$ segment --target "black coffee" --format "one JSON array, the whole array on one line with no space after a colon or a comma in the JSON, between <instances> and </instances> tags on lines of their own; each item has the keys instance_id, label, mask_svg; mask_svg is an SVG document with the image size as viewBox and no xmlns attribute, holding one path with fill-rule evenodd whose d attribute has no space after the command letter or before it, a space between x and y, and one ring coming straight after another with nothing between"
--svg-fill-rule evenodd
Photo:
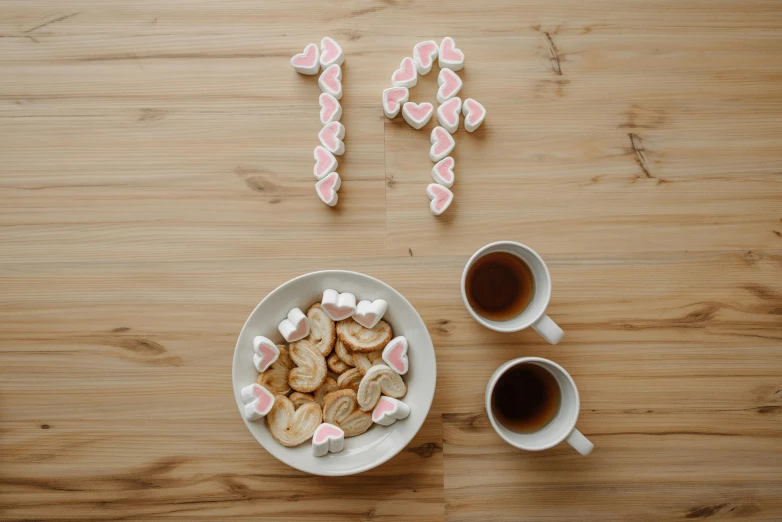
<instances>
[{"instance_id":1,"label":"black coffee","mask_svg":"<svg viewBox=\"0 0 782 522\"><path fill-rule=\"evenodd\" d=\"M532 272L525 262L515 255L505 252L494 252L479 258L468 271L465 287L468 301L473 310L481 316L491 320L502 321L511 319L522 313L529 305L534 294L534 277Z\"/></svg>"},{"instance_id":2,"label":"black coffee","mask_svg":"<svg viewBox=\"0 0 782 522\"><path fill-rule=\"evenodd\" d=\"M510 430L521 433L529 433L537 431L548 425L554 418L559 410L561 399L561 392L555 377L542 367L532 363L522 363L506 371L500 378L494 388L491 400L492 413L501 424Z\"/></svg>"}]
</instances>

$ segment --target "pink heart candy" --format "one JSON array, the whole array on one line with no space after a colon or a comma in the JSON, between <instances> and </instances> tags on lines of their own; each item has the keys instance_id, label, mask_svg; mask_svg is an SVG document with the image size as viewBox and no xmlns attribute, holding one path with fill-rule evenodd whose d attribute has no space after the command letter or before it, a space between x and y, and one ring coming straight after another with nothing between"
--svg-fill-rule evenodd
<instances>
[{"instance_id":1,"label":"pink heart candy","mask_svg":"<svg viewBox=\"0 0 782 522\"><path fill-rule=\"evenodd\" d=\"M338 166L338 163L334 155L322 146L317 146L314 150L314 155L315 163L313 171L314 175L317 179L321 179L332 172L334 172Z\"/></svg>"},{"instance_id":2,"label":"pink heart candy","mask_svg":"<svg viewBox=\"0 0 782 522\"><path fill-rule=\"evenodd\" d=\"M402 61L399 68L392 75L392 85L395 87L403 87L410 88L415 86L417 82L417 73L412 58L406 56Z\"/></svg>"},{"instance_id":3,"label":"pink heart candy","mask_svg":"<svg viewBox=\"0 0 782 522\"><path fill-rule=\"evenodd\" d=\"M263 372L272 364L276 361L279 356L279 350L273 342L267 338L259 335L253 339L253 362L256 368L259 372Z\"/></svg>"},{"instance_id":4,"label":"pink heart candy","mask_svg":"<svg viewBox=\"0 0 782 522\"><path fill-rule=\"evenodd\" d=\"M321 41L321 54L320 58L321 64L327 67L335 63L341 65L344 60L342 49L336 41L329 37L324 37Z\"/></svg>"},{"instance_id":5,"label":"pink heart candy","mask_svg":"<svg viewBox=\"0 0 782 522\"><path fill-rule=\"evenodd\" d=\"M386 413L393 413L396 409L396 405L389 400L385 397L381 397L372 414L373 421L376 421L381 418L382 415Z\"/></svg>"},{"instance_id":6,"label":"pink heart candy","mask_svg":"<svg viewBox=\"0 0 782 522\"><path fill-rule=\"evenodd\" d=\"M329 206L335 206L338 201L338 196L337 192L341 185L341 179L338 173L332 172L316 183L316 192L322 201Z\"/></svg>"},{"instance_id":7,"label":"pink heart candy","mask_svg":"<svg viewBox=\"0 0 782 522\"><path fill-rule=\"evenodd\" d=\"M333 64L326 68L320 76L318 80L318 84L323 92L330 94L338 100L341 99L343 90L341 81L342 77L342 72L341 67L337 64Z\"/></svg>"},{"instance_id":8,"label":"pink heart candy","mask_svg":"<svg viewBox=\"0 0 782 522\"><path fill-rule=\"evenodd\" d=\"M313 67L318 63L319 55L317 46L311 43L306 46L303 53L299 53L292 58L291 63L296 67L308 68Z\"/></svg>"},{"instance_id":9,"label":"pink heart candy","mask_svg":"<svg viewBox=\"0 0 782 522\"><path fill-rule=\"evenodd\" d=\"M407 354L408 348L408 340L403 336L398 336L390 341L383 350L382 355L383 360L398 374L403 375L407 373L409 366L409 362Z\"/></svg>"},{"instance_id":10,"label":"pink heart candy","mask_svg":"<svg viewBox=\"0 0 782 522\"><path fill-rule=\"evenodd\" d=\"M437 94L437 99L439 103L443 103L448 99L453 97L459 92L463 85L461 78L453 71L449 69L441 69L438 78L438 84L439 86Z\"/></svg>"},{"instance_id":11,"label":"pink heart candy","mask_svg":"<svg viewBox=\"0 0 782 522\"><path fill-rule=\"evenodd\" d=\"M430 160L437 162L449 155L455 146L454 138L443 128L438 126L433 129L430 135L430 140L432 144L430 151Z\"/></svg>"},{"instance_id":12,"label":"pink heart candy","mask_svg":"<svg viewBox=\"0 0 782 522\"><path fill-rule=\"evenodd\" d=\"M473 99L469 98L464 101L463 110L465 117L464 124L465 128L468 132L472 132L480 126L485 118L486 114L486 109L479 103Z\"/></svg>"},{"instance_id":13,"label":"pink heart candy","mask_svg":"<svg viewBox=\"0 0 782 522\"><path fill-rule=\"evenodd\" d=\"M418 74L423 75L428 74L431 70L434 60L438 53L438 45L432 40L418 43L414 46L413 57Z\"/></svg>"},{"instance_id":14,"label":"pink heart candy","mask_svg":"<svg viewBox=\"0 0 782 522\"><path fill-rule=\"evenodd\" d=\"M438 184L432 183L427 186L427 195L432 200L430 203L430 209L434 215L439 216L449 207L453 200L453 193L447 188Z\"/></svg>"},{"instance_id":15,"label":"pink heart candy","mask_svg":"<svg viewBox=\"0 0 782 522\"><path fill-rule=\"evenodd\" d=\"M342 141L345 135L345 127L339 122L335 121L328 124L322 128L318 135L319 138L322 144L327 150L333 154L340 155L344 153L344 142Z\"/></svg>"},{"instance_id":16,"label":"pink heart candy","mask_svg":"<svg viewBox=\"0 0 782 522\"><path fill-rule=\"evenodd\" d=\"M458 125L458 117L461 106L461 100L458 98L451 98L438 108L438 114L442 116L443 120L450 125Z\"/></svg>"},{"instance_id":17,"label":"pink heart candy","mask_svg":"<svg viewBox=\"0 0 782 522\"><path fill-rule=\"evenodd\" d=\"M457 71L463 68L464 62L464 55L462 51L455 47L455 41L450 37L445 37L440 45L439 56L439 64L441 68L448 68Z\"/></svg>"},{"instance_id":18,"label":"pink heart candy","mask_svg":"<svg viewBox=\"0 0 782 522\"><path fill-rule=\"evenodd\" d=\"M383 101L384 111L387 117L392 118L397 115L401 107L409 98L409 92L407 88L401 87L392 87L383 91Z\"/></svg>"},{"instance_id":19,"label":"pink heart candy","mask_svg":"<svg viewBox=\"0 0 782 522\"><path fill-rule=\"evenodd\" d=\"M320 113L320 120L322 125L326 125L341 118L342 112L342 108L338 101L331 95L327 93L322 93L319 98L319 104L321 108Z\"/></svg>"},{"instance_id":20,"label":"pink heart candy","mask_svg":"<svg viewBox=\"0 0 782 522\"><path fill-rule=\"evenodd\" d=\"M452 186L455 180L453 169L455 165L455 160L449 156L439 162L433 167L432 176L436 182L448 188Z\"/></svg>"},{"instance_id":21,"label":"pink heart candy","mask_svg":"<svg viewBox=\"0 0 782 522\"><path fill-rule=\"evenodd\" d=\"M330 438L337 439L344 436L344 432L338 428L329 424L325 423L320 425L315 434L313 439L315 443L320 443L325 441Z\"/></svg>"},{"instance_id":22,"label":"pink heart candy","mask_svg":"<svg viewBox=\"0 0 782 522\"><path fill-rule=\"evenodd\" d=\"M408 102L404 104L402 109L403 113L403 117L414 129L420 129L428 123L432 116L433 112L433 108L432 104L426 102L419 104Z\"/></svg>"},{"instance_id":23,"label":"pink heart candy","mask_svg":"<svg viewBox=\"0 0 782 522\"><path fill-rule=\"evenodd\" d=\"M259 387L253 389L253 393L256 398L255 404L256 404L255 408L258 412L262 412L267 411L273 402L274 399L270 392L261 386L257 386Z\"/></svg>"}]
</instances>

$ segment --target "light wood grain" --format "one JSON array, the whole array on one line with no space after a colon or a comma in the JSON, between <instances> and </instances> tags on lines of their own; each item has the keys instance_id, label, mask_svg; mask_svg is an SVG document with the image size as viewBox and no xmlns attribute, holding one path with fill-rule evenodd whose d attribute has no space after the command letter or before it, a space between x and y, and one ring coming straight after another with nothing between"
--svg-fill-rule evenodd
<instances>
[{"instance_id":1,"label":"light wood grain","mask_svg":"<svg viewBox=\"0 0 782 522\"><path fill-rule=\"evenodd\" d=\"M6 0L0 4L0 514L2 520L604 520L782 520L782 5L778 1L454 0L446 14L437 3L400 0L338 2ZM303 475L276 461L255 443L237 416L229 379L235 339L248 313L263 296L290 277L325 267L365 271L396 287L418 308L435 342L438 361L437 393L430 417L409 447L386 465L358 477L331 479ZM428 125L421 133L383 117L378 98L399 62L419 40L452 35L467 55L463 94L483 102L490 116L476 134L457 131L455 203L440 219L431 216L424 190L430 179ZM523 454L500 442L483 413L483 386L498 364L520 355L548 356L570 369L583 395L579 427L597 446L585 459L566 446L536 454ZM549 313L567 332L562 344L551 347L530 331L503 335L480 328L463 309L457 284L466 258L481 245L499 239L519 240L538 250L550 264L554 290ZM339 163L344 182L337 210L328 209L314 196L311 151L317 140L317 84L291 70L289 57L326 34L335 37L346 49L344 112L347 152ZM433 101L437 78L431 73L412 92L413 101Z\"/></svg>"}]
</instances>

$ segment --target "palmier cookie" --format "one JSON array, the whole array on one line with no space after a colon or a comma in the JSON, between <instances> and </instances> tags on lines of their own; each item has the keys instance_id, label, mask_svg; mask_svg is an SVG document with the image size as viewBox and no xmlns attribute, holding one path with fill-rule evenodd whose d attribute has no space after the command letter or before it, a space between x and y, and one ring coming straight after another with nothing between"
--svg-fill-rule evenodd
<instances>
[{"instance_id":1,"label":"palmier cookie","mask_svg":"<svg viewBox=\"0 0 782 522\"><path fill-rule=\"evenodd\" d=\"M272 409L265 417L266 424L271 434L276 441L284 446L289 447L297 446L310 439L321 422L322 411L319 405L314 402L305 403L297 409L289 398L283 396L276 396Z\"/></svg>"},{"instance_id":2,"label":"palmier cookie","mask_svg":"<svg viewBox=\"0 0 782 522\"><path fill-rule=\"evenodd\" d=\"M381 349L391 340L393 333L390 325L387 322L380 320L372 329L368 329L358 323L351 318L337 322L337 334L347 348L354 352L358 352L363 353L376 351Z\"/></svg>"},{"instance_id":3,"label":"palmier cookie","mask_svg":"<svg viewBox=\"0 0 782 522\"><path fill-rule=\"evenodd\" d=\"M295 408L298 408L304 404L308 402L315 402L314 395L310 394L298 392L293 392L289 397Z\"/></svg>"},{"instance_id":4,"label":"palmier cookie","mask_svg":"<svg viewBox=\"0 0 782 522\"><path fill-rule=\"evenodd\" d=\"M340 389L351 389L354 391L358 391L359 386L363 376L360 371L356 368L351 368L339 376L337 383Z\"/></svg>"},{"instance_id":5,"label":"palmier cookie","mask_svg":"<svg viewBox=\"0 0 782 522\"><path fill-rule=\"evenodd\" d=\"M336 336L336 330L335 323L328 316L321 307L321 305L316 303L308 309L307 314L310 324L310 333L306 338L324 357L329 355L334 347Z\"/></svg>"},{"instance_id":6,"label":"palmier cookie","mask_svg":"<svg viewBox=\"0 0 782 522\"><path fill-rule=\"evenodd\" d=\"M365 353L359 353L357 352L353 353L354 361L356 364L356 368L360 371L362 375L366 374L367 370L371 367L377 364L383 364L384 362L382 358L382 350L378 351Z\"/></svg>"},{"instance_id":7,"label":"palmier cookie","mask_svg":"<svg viewBox=\"0 0 782 522\"><path fill-rule=\"evenodd\" d=\"M323 385L316 390L313 395L315 400L319 405L323 405L323 400L326 395L335 391L340 391L337 382L332 377L327 377Z\"/></svg>"},{"instance_id":8,"label":"palmier cookie","mask_svg":"<svg viewBox=\"0 0 782 522\"><path fill-rule=\"evenodd\" d=\"M289 345L289 355L296 367L290 370L288 377L288 384L296 391L307 393L315 391L324 383L327 376L327 371L325 359L319 351L307 340L300 340Z\"/></svg>"},{"instance_id":9,"label":"palmier cookie","mask_svg":"<svg viewBox=\"0 0 782 522\"><path fill-rule=\"evenodd\" d=\"M404 382L399 374L385 364L378 364L369 369L362 379L357 394L358 403L363 411L371 411L380 399L381 395L385 395L394 398L400 398L405 395L407 390Z\"/></svg>"},{"instance_id":10,"label":"palmier cookie","mask_svg":"<svg viewBox=\"0 0 782 522\"><path fill-rule=\"evenodd\" d=\"M352 367L356 366L353 355L353 351L352 353L338 337L335 344L334 351L340 359L347 365Z\"/></svg>"},{"instance_id":11,"label":"palmier cookie","mask_svg":"<svg viewBox=\"0 0 782 522\"><path fill-rule=\"evenodd\" d=\"M290 369L295 366L289 355L288 347L284 345L276 345L280 353L276 361L266 370L258 375L256 382L264 387L274 395L289 395L292 391L288 383L288 376Z\"/></svg>"},{"instance_id":12,"label":"palmier cookie","mask_svg":"<svg viewBox=\"0 0 782 522\"><path fill-rule=\"evenodd\" d=\"M327 363L328 367L335 375L340 375L351 368L346 364L338 357L336 353L332 353L327 359Z\"/></svg>"},{"instance_id":13,"label":"palmier cookie","mask_svg":"<svg viewBox=\"0 0 782 522\"><path fill-rule=\"evenodd\" d=\"M370 413L361 410L357 402L356 394L353 390L348 389L330 393L324 398L323 407L323 417L324 421L337 426L343 430L346 438L360 435L369 429L373 422Z\"/></svg>"}]
</instances>

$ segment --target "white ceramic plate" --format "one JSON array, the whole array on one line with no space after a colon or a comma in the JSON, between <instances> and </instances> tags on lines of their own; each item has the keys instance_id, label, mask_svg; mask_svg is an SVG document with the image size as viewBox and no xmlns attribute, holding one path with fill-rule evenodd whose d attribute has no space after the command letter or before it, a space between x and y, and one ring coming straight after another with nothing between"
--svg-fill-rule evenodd
<instances>
[{"instance_id":1,"label":"white ceramic plate","mask_svg":"<svg viewBox=\"0 0 782 522\"><path fill-rule=\"evenodd\" d=\"M410 416L387 427L375 424L362 435L346 439L343 452L320 457L314 457L310 441L294 448L283 447L272 438L263 419L255 422L244 421L251 433L268 452L289 466L308 473L327 476L345 476L363 472L381 465L405 448L417 433L425 420L433 400L436 381L436 364L434 348L426 326L414 307L398 292L383 282L363 274L347 271L323 271L306 274L291 280L274 290L253 310L240 333L234 353L232 377L236 402L241 417L243 406L240 395L241 388L255 382L258 374L252 363L252 340L257 335L263 335L278 343L284 342L276 327L292 308L298 307L305 311L312 304L321 300L323 290L328 288L355 294L357 300L382 298L388 302L388 310L383 318L393 326L394 336L403 335L409 340L409 372L403 377L409 390L403 400L411 409Z\"/></svg>"}]
</instances>

